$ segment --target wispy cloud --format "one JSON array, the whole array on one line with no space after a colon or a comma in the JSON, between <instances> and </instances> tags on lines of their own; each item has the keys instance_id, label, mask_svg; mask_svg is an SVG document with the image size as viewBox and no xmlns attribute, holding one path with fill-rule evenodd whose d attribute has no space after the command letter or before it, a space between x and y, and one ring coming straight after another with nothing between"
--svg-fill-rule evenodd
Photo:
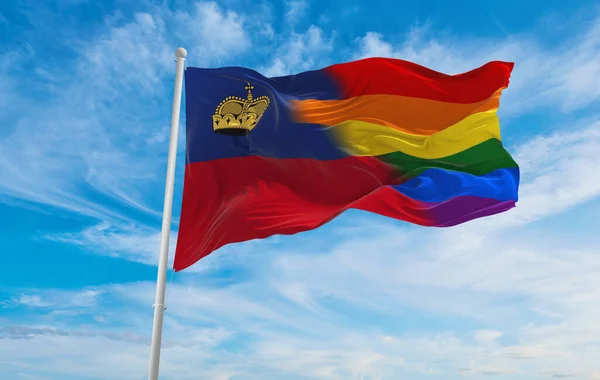
<instances>
[{"instance_id":1,"label":"wispy cloud","mask_svg":"<svg viewBox=\"0 0 600 380\"><path fill-rule=\"evenodd\" d=\"M271 64L268 66L259 68L265 76L276 76L287 75L316 68L320 64L322 65L328 63L327 56L334 48L332 36L327 36L322 29L315 25L312 25L303 33L292 32L291 37L278 48Z\"/></svg>"},{"instance_id":2,"label":"wispy cloud","mask_svg":"<svg viewBox=\"0 0 600 380\"><path fill-rule=\"evenodd\" d=\"M110 91L112 83L106 81L107 75L118 74L113 72L117 66L114 59L109 69L104 67L108 62L103 60L116 54L115 49L121 44L110 38L98 44L106 46L105 55L98 54L99 46L89 48L89 59L82 62L77 76L81 81L68 81L58 84L64 89L58 97L52 101L29 106L29 111L17 120L14 132L0 141L3 154L0 160L0 187L4 193L17 197L65 208L101 219L122 220L123 216L105 201L97 202L87 195L98 189L111 198L119 199L124 203L147 210L136 198L136 193L126 185L150 175L147 165L140 165L139 161L128 160L127 153L116 146L104 124L102 108L114 102L115 91ZM127 37L137 32L144 33L153 26L147 17L139 16L128 27L116 34L124 45L133 44ZM130 130L138 124L125 119L121 125L112 125L115 129ZM142 72L142 76L152 81L149 69L144 71L143 64L132 72ZM126 86L128 74L119 83Z\"/></svg>"},{"instance_id":3,"label":"wispy cloud","mask_svg":"<svg viewBox=\"0 0 600 380\"><path fill-rule=\"evenodd\" d=\"M52 303L45 301L42 300L41 296L37 295L22 295L13 301L16 303L28 306L39 307L47 307L52 305Z\"/></svg>"},{"instance_id":4,"label":"wispy cloud","mask_svg":"<svg viewBox=\"0 0 600 380\"><path fill-rule=\"evenodd\" d=\"M13 298L12 303L18 305L22 305L31 307L48 308L71 308L75 307L86 308L96 305L98 298L101 294L101 291L89 289L85 290L72 291L56 290L39 290L32 294L23 293Z\"/></svg>"},{"instance_id":5,"label":"wispy cloud","mask_svg":"<svg viewBox=\"0 0 600 380\"><path fill-rule=\"evenodd\" d=\"M305 15L308 9L308 4L306 0L290 0L286 2L287 9L285 15L285 19L287 23L294 24L302 17Z\"/></svg>"},{"instance_id":6,"label":"wispy cloud","mask_svg":"<svg viewBox=\"0 0 600 380\"><path fill-rule=\"evenodd\" d=\"M186 46L190 46L188 51L193 52L189 59L193 62L201 61L207 64L215 64L225 59L235 58L247 52L252 48L252 41L248 31L248 21L244 16L245 12L237 12L231 9L227 10L220 7L214 2L201 2L195 4L193 13L179 11L175 13L175 21L181 25L180 38L187 40Z\"/></svg>"},{"instance_id":7,"label":"wispy cloud","mask_svg":"<svg viewBox=\"0 0 600 380\"><path fill-rule=\"evenodd\" d=\"M154 229L134 225L128 226L121 226L117 228L108 223L101 223L101 224L90 227L80 232L48 235L47 238L54 241L78 245L89 249L98 254L123 258L129 261L137 262L150 265L156 265L158 258L158 249L160 241L160 232ZM177 236L176 231L172 233L170 241L170 251L174 249ZM172 265L173 256L170 262Z\"/></svg>"}]
</instances>

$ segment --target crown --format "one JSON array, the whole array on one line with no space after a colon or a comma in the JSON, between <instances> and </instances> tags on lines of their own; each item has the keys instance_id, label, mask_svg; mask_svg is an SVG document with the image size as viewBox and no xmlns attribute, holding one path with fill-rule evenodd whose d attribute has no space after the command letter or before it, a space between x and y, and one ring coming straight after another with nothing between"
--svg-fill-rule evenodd
<instances>
[{"instance_id":1,"label":"crown","mask_svg":"<svg viewBox=\"0 0 600 380\"><path fill-rule=\"evenodd\" d=\"M270 98L267 96L261 96L254 99L251 90L255 88L249 83L244 87L247 91L247 99L235 96L229 96L221 101L212 117L214 132L222 134L240 136L247 135L258 123L264 114L270 103Z\"/></svg>"}]
</instances>

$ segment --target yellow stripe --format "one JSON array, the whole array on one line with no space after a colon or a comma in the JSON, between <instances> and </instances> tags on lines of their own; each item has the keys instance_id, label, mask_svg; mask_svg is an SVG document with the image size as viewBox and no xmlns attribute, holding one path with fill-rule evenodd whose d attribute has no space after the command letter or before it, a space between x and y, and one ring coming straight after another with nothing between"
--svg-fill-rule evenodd
<instances>
[{"instance_id":1,"label":"yellow stripe","mask_svg":"<svg viewBox=\"0 0 600 380\"><path fill-rule=\"evenodd\" d=\"M410 134L385 126L362 121L352 120L341 123L331 128L340 146L349 154L356 156L376 156L400 151L411 156L426 159L434 159L453 155L490 139L495 138L501 141L499 122L495 109L471 115L459 122L441 131L428 136Z\"/></svg>"}]
</instances>

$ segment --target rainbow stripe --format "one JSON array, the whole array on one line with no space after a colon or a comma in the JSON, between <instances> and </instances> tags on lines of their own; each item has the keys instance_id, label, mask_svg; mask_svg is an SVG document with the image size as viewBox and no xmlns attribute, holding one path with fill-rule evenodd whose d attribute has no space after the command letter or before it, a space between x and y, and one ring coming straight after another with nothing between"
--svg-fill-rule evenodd
<instances>
[{"instance_id":1,"label":"rainbow stripe","mask_svg":"<svg viewBox=\"0 0 600 380\"><path fill-rule=\"evenodd\" d=\"M450 76L401 60L373 58L328 67L291 76L267 78L252 70L236 67L213 69L187 68L186 73L187 157L181 218L174 269L181 270L226 244L282 234L292 234L319 227L349 208L361 209L419 225L446 227L513 208L518 198L519 167L502 145L497 111L502 90L508 86L513 63L492 62L467 73ZM253 96L270 96L271 103L256 128L247 136L227 136L214 133L211 116L219 102L229 96L245 97L245 82L254 85Z\"/></svg>"}]
</instances>

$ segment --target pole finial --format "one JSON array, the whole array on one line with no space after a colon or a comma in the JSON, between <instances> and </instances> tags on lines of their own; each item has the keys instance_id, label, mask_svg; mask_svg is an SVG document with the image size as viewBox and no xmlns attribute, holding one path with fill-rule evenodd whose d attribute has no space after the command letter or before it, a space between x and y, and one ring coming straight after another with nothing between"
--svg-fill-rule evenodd
<instances>
[{"instance_id":1,"label":"pole finial","mask_svg":"<svg viewBox=\"0 0 600 380\"><path fill-rule=\"evenodd\" d=\"M185 59L187 55L187 50L181 47L175 50L175 55L177 59L183 58L184 59Z\"/></svg>"}]
</instances>

